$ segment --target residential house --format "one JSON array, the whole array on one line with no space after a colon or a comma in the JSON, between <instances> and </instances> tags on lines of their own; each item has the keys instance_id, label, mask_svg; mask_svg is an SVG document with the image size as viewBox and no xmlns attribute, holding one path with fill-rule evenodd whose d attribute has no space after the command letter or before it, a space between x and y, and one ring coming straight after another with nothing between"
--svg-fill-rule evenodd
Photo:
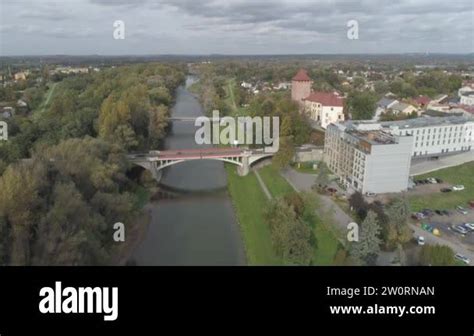
<instances>
[{"instance_id":1,"label":"residential house","mask_svg":"<svg viewBox=\"0 0 474 336\"><path fill-rule=\"evenodd\" d=\"M431 98L427 97L429 96L423 96L421 95L414 99L414 103L421 108L426 108L429 104L431 102Z\"/></svg>"},{"instance_id":2,"label":"residential house","mask_svg":"<svg viewBox=\"0 0 474 336\"><path fill-rule=\"evenodd\" d=\"M412 105L406 103L400 102L398 102L390 107L390 110L395 114L403 114L407 115L411 114L415 112L418 113L418 110Z\"/></svg>"}]
</instances>

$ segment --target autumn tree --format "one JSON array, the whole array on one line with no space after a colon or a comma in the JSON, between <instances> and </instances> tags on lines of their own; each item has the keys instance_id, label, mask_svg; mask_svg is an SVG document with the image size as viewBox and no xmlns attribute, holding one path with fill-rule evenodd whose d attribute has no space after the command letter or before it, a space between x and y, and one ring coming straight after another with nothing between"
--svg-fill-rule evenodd
<instances>
[{"instance_id":1,"label":"autumn tree","mask_svg":"<svg viewBox=\"0 0 474 336\"><path fill-rule=\"evenodd\" d=\"M271 235L274 248L277 254L287 262L294 264L306 265L310 263L312 258L312 251L311 240L312 232L309 226L298 218L292 206L288 205L282 198L273 202L265 213L265 217L271 231Z\"/></svg>"}]
</instances>

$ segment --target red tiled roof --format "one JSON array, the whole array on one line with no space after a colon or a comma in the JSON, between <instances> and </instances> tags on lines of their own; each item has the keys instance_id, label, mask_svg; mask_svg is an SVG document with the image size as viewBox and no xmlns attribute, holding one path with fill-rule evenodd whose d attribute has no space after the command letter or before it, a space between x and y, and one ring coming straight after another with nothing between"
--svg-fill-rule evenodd
<instances>
[{"instance_id":1,"label":"red tiled roof","mask_svg":"<svg viewBox=\"0 0 474 336\"><path fill-rule=\"evenodd\" d=\"M300 69L296 75L294 76L292 80L295 81L311 81L311 79L308 75L307 71L303 69Z\"/></svg>"},{"instance_id":2,"label":"red tiled roof","mask_svg":"<svg viewBox=\"0 0 474 336\"><path fill-rule=\"evenodd\" d=\"M428 103L432 100L429 97L425 96L420 96L414 99L414 100L417 104L421 105L425 105L430 104Z\"/></svg>"},{"instance_id":3,"label":"red tiled roof","mask_svg":"<svg viewBox=\"0 0 474 336\"><path fill-rule=\"evenodd\" d=\"M343 99L331 92L313 92L308 97L304 99L312 102L316 102L321 104L324 106L333 106L342 107L343 105Z\"/></svg>"}]
</instances>

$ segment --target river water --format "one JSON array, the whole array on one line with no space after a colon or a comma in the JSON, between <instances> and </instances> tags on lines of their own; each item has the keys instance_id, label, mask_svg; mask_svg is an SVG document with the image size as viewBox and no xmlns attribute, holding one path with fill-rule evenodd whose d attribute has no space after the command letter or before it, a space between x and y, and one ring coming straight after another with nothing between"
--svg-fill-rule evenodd
<instances>
[{"instance_id":1,"label":"river water","mask_svg":"<svg viewBox=\"0 0 474 336\"><path fill-rule=\"evenodd\" d=\"M164 170L162 179L160 183L167 189L175 189L181 191L181 195L171 199L161 199L148 204L151 211L151 221L144 239L135 251L132 260L138 265L240 265L245 264L245 256L240 233L231 201L226 191L227 181L226 174L223 163L219 161L201 160L180 163ZM187 77L186 86L179 87L177 91L176 103L172 111L173 116L180 117L197 117L203 115L203 110L198 100L186 89L196 80L192 77ZM192 122L173 122L172 130L165 142L165 149L181 149L198 147L194 140L194 136L196 129Z\"/></svg>"}]
</instances>

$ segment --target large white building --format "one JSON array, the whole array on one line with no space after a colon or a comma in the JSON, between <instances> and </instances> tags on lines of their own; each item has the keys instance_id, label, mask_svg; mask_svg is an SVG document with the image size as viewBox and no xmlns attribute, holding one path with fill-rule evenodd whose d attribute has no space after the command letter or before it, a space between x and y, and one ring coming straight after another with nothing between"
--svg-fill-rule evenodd
<instances>
[{"instance_id":1,"label":"large white building","mask_svg":"<svg viewBox=\"0 0 474 336\"><path fill-rule=\"evenodd\" d=\"M350 123L329 124L326 132L324 152L324 160L330 169L349 190L359 191L363 193L369 192L376 193L399 192L407 190L409 182L409 174L411 162L411 154L413 143L413 136L395 136L383 130L363 130Z\"/></svg>"},{"instance_id":2,"label":"large white building","mask_svg":"<svg viewBox=\"0 0 474 336\"><path fill-rule=\"evenodd\" d=\"M353 121L347 122L353 127L360 130L381 130L397 136L413 136L414 140L412 150L412 157L424 157L437 156L461 152L465 152L474 149L474 118L462 116L434 117L425 116L420 118L376 123L368 121Z\"/></svg>"},{"instance_id":3,"label":"large white building","mask_svg":"<svg viewBox=\"0 0 474 336\"><path fill-rule=\"evenodd\" d=\"M474 118L459 116L427 117L398 121L377 123L370 121L350 121L329 125L326 132L324 152L324 160L332 172L339 178L340 182L350 189L362 192L382 193L403 191L408 189L411 160L415 158L424 158L468 151L474 149Z\"/></svg>"},{"instance_id":4,"label":"large white building","mask_svg":"<svg viewBox=\"0 0 474 336\"><path fill-rule=\"evenodd\" d=\"M474 91L470 91L470 92L463 93L460 97L460 104L471 106L474 106Z\"/></svg>"}]
</instances>

